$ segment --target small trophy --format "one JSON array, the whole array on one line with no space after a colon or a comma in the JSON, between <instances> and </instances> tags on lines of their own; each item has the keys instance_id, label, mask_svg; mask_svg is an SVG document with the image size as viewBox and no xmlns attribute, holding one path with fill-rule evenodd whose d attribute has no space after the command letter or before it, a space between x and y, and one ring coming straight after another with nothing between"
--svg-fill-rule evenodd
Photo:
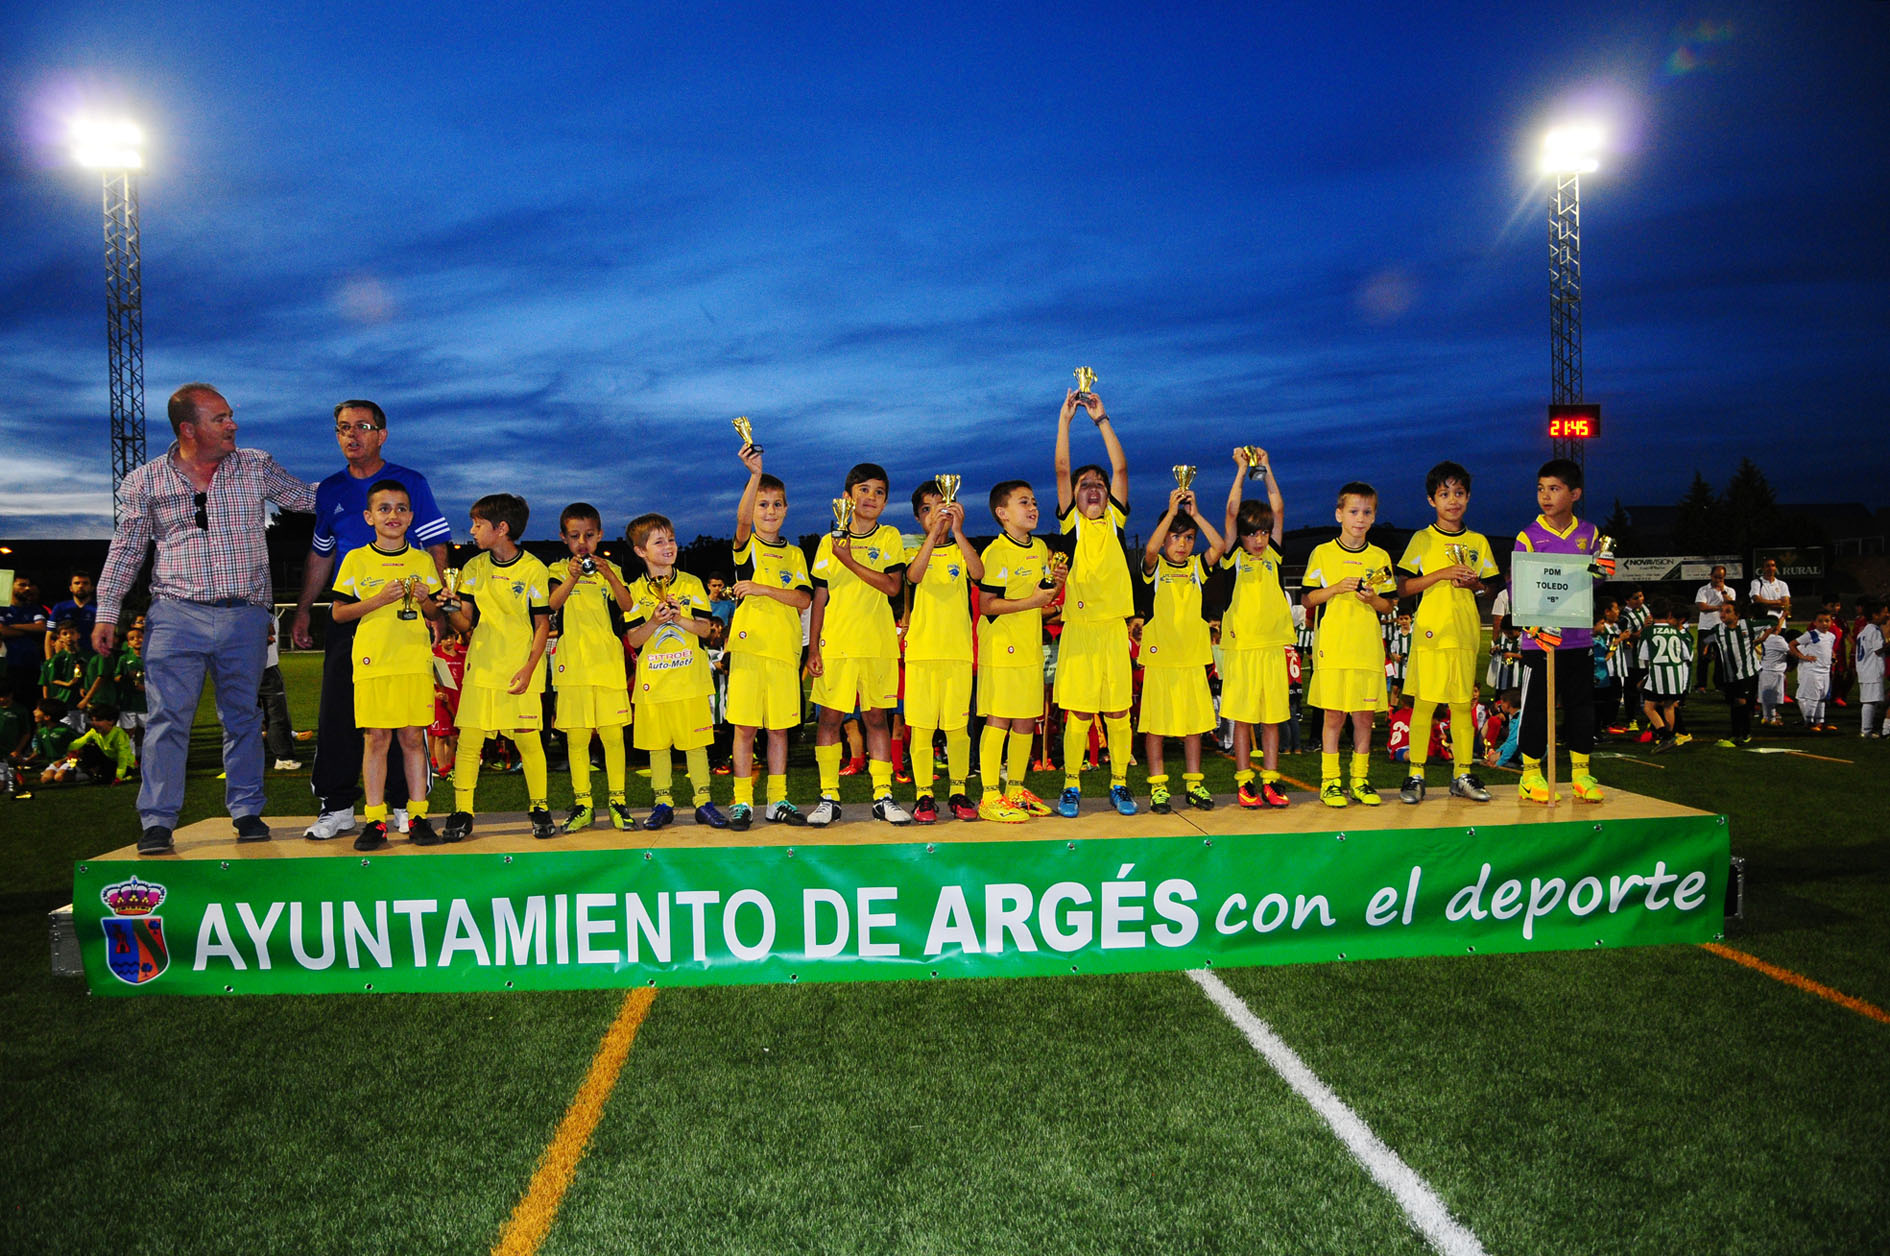
<instances>
[{"instance_id":1,"label":"small trophy","mask_svg":"<svg viewBox=\"0 0 1890 1256\"><path fill-rule=\"evenodd\" d=\"M401 608L397 613L397 618L404 621L411 621L419 618L419 613L414 604L414 590L419 578L410 576L400 581L402 592Z\"/></svg>"},{"instance_id":2,"label":"small trophy","mask_svg":"<svg viewBox=\"0 0 1890 1256\"><path fill-rule=\"evenodd\" d=\"M457 596L457 587L461 572L459 568L447 568L442 572L443 590L444 595L439 604L441 611L448 614L456 613L462 609L462 605Z\"/></svg>"},{"instance_id":3,"label":"small trophy","mask_svg":"<svg viewBox=\"0 0 1890 1256\"><path fill-rule=\"evenodd\" d=\"M758 453L762 452L761 448L755 444L752 423L745 415L733 419L732 424L743 442L742 447L744 451L751 447Z\"/></svg>"},{"instance_id":4,"label":"small trophy","mask_svg":"<svg viewBox=\"0 0 1890 1256\"><path fill-rule=\"evenodd\" d=\"M670 590L675 578L674 571L662 575L650 574L646 577L648 585L658 607L670 600Z\"/></svg>"},{"instance_id":5,"label":"small trophy","mask_svg":"<svg viewBox=\"0 0 1890 1256\"><path fill-rule=\"evenodd\" d=\"M1191 501L1192 497L1191 486L1197 474L1197 467L1193 465L1175 465L1172 469L1177 485Z\"/></svg>"},{"instance_id":6,"label":"small trophy","mask_svg":"<svg viewBox=\"0 0 1890 1256\"><path fill-rule=\"evenodd\" d=\"M1077 384L1076 395L1079 403L1085 401L1093 396L1093 390L1098 378L1090 367L1082 366L1073 371Z\"/></svg>"},{"instance_id":7,"label":"small trophy","mask_svg":"<svg viewBox=\"0 0 1890 1256\"><path fill-rule=\"evenodd\" d=\"M1449 561L1454 565L1469 565L1465 545L1455 542L1445 543L1444 550Z\"/></svg>"},{"instance_id":8,"label":"small trophy","mask_svg":"<svg viewBox=\"0 0 1890 1256\"><path fill-rule=\"evenodd\" d=\"M1266 469L1262 459L1259 447L1251 445L1243 446L1243 453L1247 464L1246 477L1251 480L1260 479L1265 473Z\"/></svg>"},{"instance_id":9,"label":"small trophy","mask_svg":"<svg viewBox=\"0 0 1890 1256\"><path fill-rule=\"evenodd\" d=\"M1614 538L1606 535L1598 535L1596 549L1589 568L1591 574L1604 579L1612 579L1618 566Z\"/></svg>"},{"instance_id":10,"label":"small trophy","mask_svg":"<svg viewBox=\"0 0 1890 1256\"><path fill-rule=\"evenodd\" d=\"M941 505L948 507L955 504L957 492L962 482L962 476L957 474L938 474L934 478L940 490Z\"/></svg>"},{"instance_id":11,"label":"small trophy","mask_svg":"<svg viewBox=\"0 0 1890 1256\"><path fill-rule=\"evenodd\" d=\"M594 556L587 554L580 559L579 566L581 572L585 575L595 575L599 570Z\"/></svg>"},{"instance_id":12,"label":"small trophy","mask_svg":"<svg viewBox=\"0 0 1890 1256\"><path fill-rule=\"evenodd\" d=\"M1391 575L1391 569L1387 567L1374 567L1366 572L1359 589L1360 594L1375 593L1379 586L1389 579Z\"/></svg>"},{"instance_id":13,"label":"small trophy","mask_svg":"<svg viewBox=\"0 0 1890 1256\"><path fill-rule=\"evenodd\" d=\"M1049 566L1049 577L1053 583L1062 577L1068 570L1070 564L1068 556L1060 551L1051 555Z\"/></svg>"},{"instance_id":14,"label":"small trophy","mask_svg":"<svg viewBox=\"0 0 1890 1256\"><path fill-rule=\"evenodd\" d=\"M850 496L843 496L832 499L832 507L834 522L832 532L834 538L849 536L854 509L854 502Z\"/></svg>"}]
</instances>

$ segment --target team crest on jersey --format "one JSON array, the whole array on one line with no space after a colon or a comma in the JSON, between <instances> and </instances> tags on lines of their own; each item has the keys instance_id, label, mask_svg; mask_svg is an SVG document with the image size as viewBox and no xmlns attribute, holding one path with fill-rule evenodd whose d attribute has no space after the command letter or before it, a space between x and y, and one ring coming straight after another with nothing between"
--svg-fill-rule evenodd
<instances>
[{"instance_id":1,"label":"team crest on jersey","mask_svg":"<svg viewBox=\"0 0 1890 1256\"><path fill-rule=\"evenodd\" d=\"M127 983L135 985L156 979L168 968L169 955L161 917L153 914L168 895L167 887L132 876L128 881L105 887L100 893L101 901L112 910L114 916L102 920L101 925L107 944L107 963L114 976Z\"/></svg>"},{"instance_id":2,"label":"team crest on jersey","mask_svg":"<svg viewBox=\"0 0 1890 1256\"><path fill-rule=\"evenodd\" d=\"M876 547L869 547L867 551L869 558L876 561L881 557L880 550Z\"/></svg>"},{"instance_id":3,"label":"team crest on jersey","mask_svg":"<svg viewBox=\"0 0 1890 1256\"><path fill-rule=\"evenodd\" d=\"M960 576L960 569L958 565L952 564L947 567L948 574L954 581Z\"/></svg>"},{"instance_id":4,"label":"team crest on jersey","mask_svg":"<svg viewBox=\"0 0 1890 1256\"><path fill-rule=\"evenodd\" d=\"M523 583L519 582L513 582L510 586L512 593L516 596L522 596L525 591L525 587Z\"/></svg>"},{"instance_id":5,"label":"team crest on jersey","mask_svg":"<svg viewBox=\"0 0 1890 1256\"><path fill-rule=\"evenodd\" d=\"M778 573L779 583L784 587L790 586L792 578L791 575L787 570L783 570Z\"/></svg>"}]
</instances>

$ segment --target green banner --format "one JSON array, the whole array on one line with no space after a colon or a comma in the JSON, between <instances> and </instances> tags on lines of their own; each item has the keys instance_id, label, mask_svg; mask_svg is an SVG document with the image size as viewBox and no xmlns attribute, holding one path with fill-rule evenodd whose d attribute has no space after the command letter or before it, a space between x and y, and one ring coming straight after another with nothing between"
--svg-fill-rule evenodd
<instances>
[{"instance_id":1,"label":"green banner","mask_svg":"<svg viewBox=\"0 0 1890 1256\"><path fill-rule=\"evenodd\" d=\"M244 994L588 988L1148 971L1422 955L1533 951L1712 940L1720 929L1730 850L1725 817L1702 814L1668 818L1376 832L918 844L428 854L391 857L79 863L75 873L75 919L91 989L100 994Z\"/></svg>"}]
</instances>

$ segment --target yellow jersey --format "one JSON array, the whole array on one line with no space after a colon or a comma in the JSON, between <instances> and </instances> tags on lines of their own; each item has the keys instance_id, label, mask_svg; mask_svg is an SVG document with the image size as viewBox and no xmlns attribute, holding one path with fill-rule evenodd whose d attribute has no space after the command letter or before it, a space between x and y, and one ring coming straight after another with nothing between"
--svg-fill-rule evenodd
<instances>
[{"instance_id":1,"label":"yellow jersey","mask_svg":"<svg viewBox=\"0 0 1890 1256\"><path fill-rule=\"evenodd\" d=\"M970 597L971 584L968 563L949 532L934 549L920 581L913 587L911 615L905 641L907 661L945 660L971 662L973 655Z\"/></svg>"},{"instance_id":2,"label":"yellow jersey","mask_svg":"<svg viewBox=\"0 0 1890 1256\"><path fill-rule=\"evenodd\" d=\"M398 601L371 611L356 622L352 659L352 675L357 678L433 673L431 635L424 617L405 620L398 617L404 603ZM358 603L377 595L390 580L420 579L415 591L416 602L427 591L438 591L442 586L436 565L430 555L407 544L391 554L370 543L349 551L343 558L333 583L337 595Z\"/></svg>"},{"instance_id":3,"label":"yellow jersey","mask_svg":"<svg viewBox=\"0 0 1890 1256\"><path fill-rule=\"evenodd\" d=\"M833 536L827 535L822 537L809 573L816 589L827 588L828 596L818 645L824 657L897 659L899 652L892 604L887 595L865 583L833 555ZM872 534L852 537L851 553L855 563L872 571L903 573L908 557L899 531L883 523Z\"/></svg>"},{"instance_id":4,"label":"yellow jersey","mask_svg":"<svg viewBox=\"0 0 1890 1256\"><path fill-rule=\"evenodd\" d=\"M985 574L979 588L984 598L1024 599L1035 593L1048 573L1050 554L1045 541L1033 536L1023 546L1002 533L981 554ZM999 615L984 614L981 628L979 659L981 666L1042 668L1043 608L1033 608Z\"/></svg>"},{"instance_id":5,"label":"yellow jersey","mask_svg":"<svg viewBox=\"0 0 1890 1256\"><path fill-rule=\"evenodd\" d=\"M1315 671L1324 668L1383 670L1385 662L1385 645L1378 613L1368 604L1349 592L1335 596L1321 605L1315 637ZM1358 551L1349 550L1336 538L1314 548L1302 581L1304 588L1326 588L1353 577L1371 577L1364 586L1384 596L1396 595L1389 556L1381 547L1368 543Z\"/></svg>"},{"instance_id":6,"label":"yellow jersey","mask_svg":"<svg viewBox=\"0 0 1890 1256\"><path fill-rule=\"evenodd\" d=\"M1223 618L1223 647L1230 650L1281 647L1294 644L1295 634L1291 606L1281 582L1280 573L1282 557L1270 542L1260 555L1252 554L1238 545L1221 560L1220 567L1234 572L1232 593L1228 609Z\"/></svg>"},{"instance_id":7,"label":"yellow jersey","mask_svg":"<svg viewBox=\"0 0 1890 1256\"><path fill-rule=\"evenodd\" d=\"M1440 580L1421 592L1411 631L1413 649L1476 649L1481 645L1482 627L1474 592ZM1500 573L1491 556L1491 545L1482 534L1466 529L1453 534L1441 531L1433 524L1414 534L1397 566L1410 575L1422 575L1461 563L1475 570L1479 578L1487 579Z\"/></svg>"},{"instance_id":8,"label":"yellow jersey","mask_svg":"<svg viewBox=\"0 0 1890 1256\"><path fill-rule=\"evenodd\" d=\"M679 603L679 618L657 628L643 643L637 655L635 695L637 703L712 696L713 682L707 655L696 635L682 626L681 620L712 618L707 590L698 577L676 569L667 596ZM645 575L629 587L634 601L627 625L633 629L652 619L661 601Z\"/></svg>"},{"instance_id":9,"label":"yellow jersey","mask_svg":"<svg viewBox=\"0 0 1890 1256\"><path fill-rule=\"evenodd\" d=\"M738 602L727 639L730 651L759 655L799 665L802 648L802 626L799 612L772 597L748 596ZM732 551L736 581L747 580L767 587L787 590L812 588L805 555L799 546L787 541L767 542L752 532L747 542Z\"/></svg>"},{"instance_id":10,"label":"yellow jersey","mask_svg":"<svg viewBox=\"0 0 1890 1256\"><path fill-rule=\"evenodd\" d=\"M1075 536L1066 586L1063 615L1064 622L1127 619L1135 612L1127 557L1121 544L1129 508L1109 497L1103 515L1093 520L1083 515L1073 502L1059 520L1062 533Z\"/></svg>"},{"instance_id":11,"label":"yellow jersey","mask_svg":"<svg viewBox=\"0 0 1890 1256\"><path fill-rule=\"evenodd\" d=\"M1200 556L1194 555L1178 565L1159 555L1154 572L1143 572L1143 580L1155 587L1151 614L1144 627L1139 662L1145 667L1204 667L1213 660L1208 626L1202 615L1202 590L1208 573Z\"/></svg>"},{"instance_id":12,"label":"yellow jersey","mask_svg":"<svg viewBox=\"0 0 1890 1256\"><path fill-rule=\"evenodd\" d=\"M578 573L575 586L561 609L561 625L552 666L553 686L590 686L626 689L627 681L624 646L619 631L623 616L602 570L591 574ZM560 584L570 577L570 567L562 561L550 570L551 584ZM622 569L601 556L593 556L599 568L608 566L621 582Z\"/></svg>"},{"instance_id":13,"label":"yellow jersey","mask_svg":"<svg viewBox=\"0 0 1890 1256\"><path fill-rule=\"evenodd\" d=\"M538 617L548 615L549 573L544 563L522 548L509 563L500 563L483 550L463 566L458 587L463 600L471 601L478 613L466 654L464 676L466 684L505 691L528 657ZM546 666L541 656L525 692L542 693L545 684Z\"/></svg>"}]
</instances>

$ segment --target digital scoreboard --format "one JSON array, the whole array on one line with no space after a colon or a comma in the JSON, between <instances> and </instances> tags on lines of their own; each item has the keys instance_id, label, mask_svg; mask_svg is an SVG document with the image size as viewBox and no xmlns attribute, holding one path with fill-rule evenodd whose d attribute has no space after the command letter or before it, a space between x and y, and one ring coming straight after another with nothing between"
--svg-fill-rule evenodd
<instances>
[{"instance_id":1,"label":"digital scoreboard","mask_svg":"<svg viewBox=\"0 0 1890 1256\"><path fill-rule=\"evenodd\" d=\"M1576 440L1592 439L1599 436L1600 405L1587 403L1563 403L1548 405L1548 434L1551 439Z\"/></svg>"}]
</instances>

